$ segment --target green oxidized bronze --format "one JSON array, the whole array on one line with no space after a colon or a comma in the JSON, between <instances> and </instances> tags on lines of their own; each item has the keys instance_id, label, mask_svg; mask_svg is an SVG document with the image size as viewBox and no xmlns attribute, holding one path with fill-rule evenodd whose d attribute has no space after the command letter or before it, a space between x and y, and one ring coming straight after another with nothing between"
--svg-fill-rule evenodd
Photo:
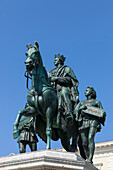
<instances>
[{"instance_id":1,"label":"green oxidized bronze","mask_svg":"<svg viewBox=\"0 0 113 170\"><path fill-rule=\"evenodd\" d=\"M20 132L18 139L19 147L20 153L24 153L26 150L26 145L30 145L29 146L32 152L33 151L37 151L37 144L38 140L35 132L35 118L31 117L28 117L24 116L20 122L18 127Z\"/></svg>"},{"instance_id":2,"label":"green oxidized bronze","mask_svg":"<svg viewBox=\"0 0 113 170\"><path fill-rule=\"evenodd\" d=\"M86 100L79 102L75 109L76 120L78 125L79 137L79 144L80 152L81 156L89 162L92 163L92 161L94 153L95 147L94 138L96 133L100 131L101 128L101 124L104 125L106 114L103 109L102 105L100 101L96 100L96 93L93 87L87 87L85 92L85 96L88 98Z\"/></svg>"},{"instance_id":3,"label":"green oxidized bronze","mask_svg":"<svg viewBox=\"0 0 113 170\"><path fill-rule=\"evenodd\" d=\"M79 83L74 73L70 67L64 65L65 57L63 55L57 54L59 55L55 55L54 64L56 67L55 69L51 70L48 74L49 77L51 82L53 83L54 87L57 91L58 101L58 122L60 119L61 115L63 115L65 116L65 120L71 125L73 122L73 111L74 105L78 103L79 99L78 87ZM60 125L60 122L59 123Z\"/></svg>"},{"instance_id":4,"label":"green oxidized bronze","mask_svg":"<svg viewBox=\"0 0 113 170\"><path fill-rule=\"evenodd\" d=\"M18 112L16 120L14 124L14 128L13 135L14 139L18 137L19 148L21 153L25 152L27 143L32 151L37 151L37 144L38 140L36 134L38 134L43 141L47 143L46 149L51 149L50 142L51 139L55 141L61 139L62 145L66 151L75 152L77 145L76 146L78 135L79 137L78 144L80 151L81 156L89 162L92 163L94 152L95 146L94 139L96 132L100 131L101 127L101 124L104 125L106 114L104 111L100 102L96 100L96 94L95 90L91 87L87 87L85 94L87 98L86 100L79 102L79 96L78 87L79 83L72 69L64 64L65 58L64 56L59 54L55 56L54 62L55 68L47 73L42 60L39 49L39 45L35 41L35 45L31 46L31 44L27 45L27 50L26 54L27 58L25 62L26 67L25 76L27 79L27 90L28 88L27 97L27 103L24 109L23 109ZM28 81L30 78L32 82L31 88L29 90ZM70 144L70 140L72 137L72 144Z\"/></svg>"},{"instance_id":5,"label":"green oxidized bronze","mask_svg":"<svg viewBox=\"0 0 113 170\"><path fill-rule=\"evenodd\" d=\"M13 135L14 138L18 138L19 143L20 141L20 136L24 137L24 132L31 135L31 134L35 136L37 132L37 134L47 143L46 149L50 149L51 148L50 143L50 139L52 139L56 141L60 138L63 146L67 151L74 151L76 148L76 143L77 131L75 121L73 118L71 109L70 111L67 105L68 114L69 113L67 117L62 116L62 124L60 128L58 122L57 124L58 116L58 101L57 92L55 88L51 85L50 80L53 82L52 78L49 79L45 68L43 65L42 59L39 50L39 46L37 42L35 42L35 46L34 44L32 47L30 43L27 47L28 49L26 53L27 59L25 62L26 68L25 77L27 77L27 89L28 87L28 81L29 77L32 81L32 84L30 89L28 89L27 96L27 103L26 107L18 112L16 120L14 124L14 128ZM31 127L32 130L29 132L24 131L23 133L21 127L22 120L22 116L35 119L35 126L36 124L34 131ZM67 70L68 67L64 67L66 71L66 76L61 76L63 80L63 77L69 77L69 80L65 80L71 82L70 87L72 92L73 91L76 95L78 84L77 78L73 75L73 71L69 74ZM70 120L68 117L71 113L72 120L71 118L72 123L70 127L68 124ZM31 145L32 140L25 139L27 143L27 144ZM70 145L70 138L73 137L74 139L72 145ZM75 103L77 99L78 102L78 96L76 97L75 95L75 100L71 101ZM65 82L62 86L67 86ZM37 140L33 141L36 145ZM27 124L27 120L25 120L24 123ZM23 126L24 130L25 126ZM71 100L71 98L68 99Z\"/></svg>"}]
</instances>

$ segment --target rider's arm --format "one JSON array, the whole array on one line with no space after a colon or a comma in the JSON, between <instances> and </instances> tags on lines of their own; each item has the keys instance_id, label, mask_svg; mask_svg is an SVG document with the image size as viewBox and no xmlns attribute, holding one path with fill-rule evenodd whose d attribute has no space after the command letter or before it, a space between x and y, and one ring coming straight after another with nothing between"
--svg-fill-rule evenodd
<instances>
[{"instance_id":1,"label":"rider's arm","mask_svg":"<svg viewBox=\"0 0 113 170\"><path fill-rule=\"evenodd\" d=\"M51 82L55 82L60 85L63 86L71 86L71 82L72 84L71 79L70 77L52 77L51 80Z\"/></svg>"}]
</instances>

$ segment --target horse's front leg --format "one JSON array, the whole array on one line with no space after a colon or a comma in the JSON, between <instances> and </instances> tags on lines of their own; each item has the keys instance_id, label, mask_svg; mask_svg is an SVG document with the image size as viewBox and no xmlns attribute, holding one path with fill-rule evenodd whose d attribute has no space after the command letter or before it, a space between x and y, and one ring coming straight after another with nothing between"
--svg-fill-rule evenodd
<instances>
[{"instance_id":1,"label":"horse's front leg","mask_svg":"<svg viewBox=\"0 0 113 170\"><path fill-rule=\"evenodd\" d=\"M22 116L30 116L31 117L36 115L36 109L33 107L27 106L29 107L25 107L27 108L21 110L17 113L17 117L15 121L13 131L13 135L14 139L18 137L19 135L18 127L20 120Z\"/></svg>"},{"instance_id":2,"label":"horse's front leg","mask_svg":"<svg viewBox=\"0 0 113 170\"><path fill-rule=\"evenodd\" d=\"M13 125L13 137L14 139L18 137L19 136L18 125L20 121L21 117L27 113L27 110L25 109L20 110L17 114L17 116L14 124Z\"/></svg>"},{"instance_id":3,"label":"horse's front leg","mask_svg":"<svg viewBox=\"0 0 113 170\"><path fill-rule=\"evenodd\" d=\"M51 149L50 141L52 133L52 108L50 107L49 106L46 112L46 119L47 123L46 128L47 142L46 150L47 149Z\"/></svg>"}]
</instances>

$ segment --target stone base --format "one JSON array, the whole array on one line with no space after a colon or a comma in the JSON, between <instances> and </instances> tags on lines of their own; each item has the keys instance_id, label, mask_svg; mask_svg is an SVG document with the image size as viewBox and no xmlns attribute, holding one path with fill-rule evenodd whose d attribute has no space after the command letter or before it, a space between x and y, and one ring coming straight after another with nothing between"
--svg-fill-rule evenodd
<instances>
[{"instance_id":1,"label":"stone base","mask_svg":"<svg viewBox=\"0 0 113 170\"><path fill-rule=\"evenodd\" d=\"M39 151L27 153L15 155L12 155L0 158L0 170L98 170L93 165L87 162L79 156L74 153L60 151L54 150L42 150L44 151Z\"/></svg>"}]
</instances>

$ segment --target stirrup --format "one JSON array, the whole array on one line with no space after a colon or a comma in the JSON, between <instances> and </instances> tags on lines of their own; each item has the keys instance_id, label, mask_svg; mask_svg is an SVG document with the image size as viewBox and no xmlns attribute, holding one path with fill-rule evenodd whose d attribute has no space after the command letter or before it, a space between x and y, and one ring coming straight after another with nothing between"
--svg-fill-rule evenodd
<instances>
[{"instance_id":1,"label":"stirrup","mask_svg":"<svg viewBox=\"0 0 113 170\"><path fill-rule=\"evenodd\" d=\"M71 112L68 112L66 115L65 119L67 123L71 126L73 125L73 116Z\"/></svg>"}]
</instances>

